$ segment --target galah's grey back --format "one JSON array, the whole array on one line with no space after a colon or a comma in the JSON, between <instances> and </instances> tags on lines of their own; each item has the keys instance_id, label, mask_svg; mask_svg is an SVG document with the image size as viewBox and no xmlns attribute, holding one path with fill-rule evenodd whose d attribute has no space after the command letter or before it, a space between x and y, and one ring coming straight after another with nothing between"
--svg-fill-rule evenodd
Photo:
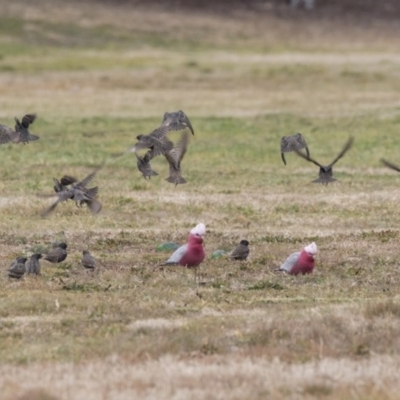
<instances>
[{"instance_id":1,"label":"galah's grey back","mask_svg":"<svg viewBox=\"0 0 400 400\"><path fill-rule=\"evenodd\" d=\"M169 258L168 260L163 263L163 265L170 264L178 264L179 262L187 251L188 247L188 244L186 243L178 248Z\"/></svg>"},{"instance_id":2,"label":"galah's grey back","mask_svg":"<svg viewBox=\"0 0 400 400\"><path fill-rule=\"evenodd\" d=\"M279 270L289 272L299 259L301 252L294 252L296 253L292 253L284 262L280 267Z\"/></svg>"}]
</instances>

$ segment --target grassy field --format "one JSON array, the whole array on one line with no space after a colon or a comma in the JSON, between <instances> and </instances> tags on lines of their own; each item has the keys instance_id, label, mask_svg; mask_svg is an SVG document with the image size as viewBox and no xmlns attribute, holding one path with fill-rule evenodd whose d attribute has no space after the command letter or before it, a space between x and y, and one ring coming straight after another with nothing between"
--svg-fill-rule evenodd
<instances>
[{"instance_id":1,"label":"grassy field","mask_svg":"<svg viewBox=\"0 0 400 400\"><path fill-rule=\"evenodd\" d=\"M30 130L41 139L28 145L0 145L1 168L0 227L1 260L0 293L0 391L2 399L188 399L397 399L399 390L400 340L399 175L379 164L382 157L400 164L400 65L398 33L390 23L356 24L350 20L336 21L276 18L268 13L232 12L229 16L154 8L146 8L44 0L39 2L0 2L0 123L13 127L13 118L35 111L39 117ZM187 184L176 187L166 182L169 165L160 157L151 164L160 176L145 182L131 153L116 159L113 155L130 147L139 133L148 133L159 125L165 111L185 110L196 130L182 167ZM70 203L60 204L53 215L43 220L39 215L54 199L37 196L52 193L52 178L67 174L83 178L104 161L105 165L94 180L104 209L96 217ZM199 222L206 223L206 260L201 266L199 283L195 284L192 271L179 268L160 270L157 265L169 256L154 249L166 240L184 244L189 230ZM354 148L334 167L337 182L326 187L313 184L319 168L289 153L286 168L279 157L280 137L300 131L304 134L313 156L322 163L330 163L350 136L355 136ZM64 231L69 247L68 260L57 266L42 261L42 276L10 281L5 273L15 256L29 254L38 245L52 243ZM274 272L285 257L315 240L320 250L313 275L293 277ZM231 250L242 238L250 241L251 254L248 262L209 259L215 249ZM81 252L88 247L101 265L94 274L87 273L80 264ZM176 141L181 134L173 132L170 137Z\"/></svg>"}]
</instances>

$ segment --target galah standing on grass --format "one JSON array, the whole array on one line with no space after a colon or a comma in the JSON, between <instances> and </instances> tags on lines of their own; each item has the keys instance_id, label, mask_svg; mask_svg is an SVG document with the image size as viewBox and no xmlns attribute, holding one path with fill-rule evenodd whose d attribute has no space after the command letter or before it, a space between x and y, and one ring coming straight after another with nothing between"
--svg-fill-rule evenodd
<instances>
[{"instance_id":1,"label":"galah standing on grass","mask_svg":"<svg viewBox=\"0 0 400 400\"><path fill-rule=\"evenodd\" d=\"M294 275L311 273L314 269L315 261L314 259L318 251L317 246L314 241L311 244L303 248L301 252L297 252L290 255L280 267L278 271L284 271L289 274Z\"/></svg>"},{"instance_id":2,"label":"galah standing on grass","mask_svg":"<svg viewBox=\"0 0 400 400\"><path fill-rule=\"evenodd\" d=\"M203 223L199 223L196 227L191 230L188 238L188 242L177 249L169 258L169 259L160 265L178 265L188 267L196 267L204 260L205 256L205 252L203 246L203 237L206 231L205 225Z\"/></svg>"}]
</instances>

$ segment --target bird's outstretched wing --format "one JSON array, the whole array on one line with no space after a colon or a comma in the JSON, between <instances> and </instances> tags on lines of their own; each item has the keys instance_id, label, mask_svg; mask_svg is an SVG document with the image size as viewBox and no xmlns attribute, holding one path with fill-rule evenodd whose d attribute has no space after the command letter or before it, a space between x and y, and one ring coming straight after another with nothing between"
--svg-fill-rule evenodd
<instances>
[{"instance_id":1,"label":"bird's outstretched wing","mask_svg":"<svg viewBox=\"0 0 400 400\"><path fill-rule=\"evenodd\" d=\"M61 179L60 181L62 185L67 186L72 184L78 182L78 180L72 176L64 175Z\"/></svg>"},{"instance_id":2,"label":"bird's outstretched wing","mask_svg":"<svg viewBox=\"0 0 400 400\"><path fill-rule=\"evenodd\" d=\"M28 129L30 124L32 124L36 119L36 114L26 114L22 119L21 125L25 128Z\"/></svg>"},{"instance_id":3,"label":"bird's outstretched wing","mask_svg":"<svg viewBox=\"0 0 400 400\"><path fill-rule=\"evenodd\" d=\"M183 184L187 181L182 177L181 172L181 162L184 156L187 151L189 140L189 136L188 132L184 132L180 140L174 148L169 152L165 154L165 156L169 164L169 171L170 175L167 179L168 182L178 184Z\"/></svg>"},{"instance_id":4,"label":"bird's outstretched wing","mask_svg":"<svg viewBox=\"0 0 400 400\"><path fill-rule=\"evenodd\" d=\"M94 178L99 171L100 170L101 170L104 164L104 161L101 165L94 170L87 176L81 181L76 184L75 187L80 188L86 188L86 187Z\"/></svg>"},{"instance_id":5,"label":"bird's outstretched wing","mask_svg":"<svg viewBox=\"0 0 400 400\"><path fill-rule=\"evenodd\" d=\"M191 123L189 119L185 113L181 110L179 110L175 112L166 112L163 117L162 126L168 126L170 131L171 130L177 131L180 130L185 129L186 127L190 129L191 132L194 136L194 131Z\"/></svg>"},{"instance_id":6,"label":"bird's outstretched wing","mask_svg":"<svg viewBox=\"0 0 400 400\"><path fill-rule=\"evenodd\" d=\"M352 146L354 142L354 138L352 137L350 137L341 151L335 159L330 163L328 167L332 167L339 159L341 159Z\"/></svg>"},{"instance_id":7,"label":"bird's outstretched wing","mask_svg":"<svg viewBox=\"0 0 400 400\"><path fill-rule=\"evenodd\" d=\"M379 160L387 167L394 170L398 172L400 172L400 168L399 166L388 161L384 159Z\"/></svg>"},{"instance_id":8,"label":"bird's outstretched wing","mask_svg":"<svg viewBox=\"0 0 400 400\"><path fill-rule=\"evenodd\" d=\"M320 167L320 168L324 168L324 166L323 166L315 160L314 159L298 150L294 150L296 153L298 155L306 160L311 162Z\"/></svg>"}]
</instances>

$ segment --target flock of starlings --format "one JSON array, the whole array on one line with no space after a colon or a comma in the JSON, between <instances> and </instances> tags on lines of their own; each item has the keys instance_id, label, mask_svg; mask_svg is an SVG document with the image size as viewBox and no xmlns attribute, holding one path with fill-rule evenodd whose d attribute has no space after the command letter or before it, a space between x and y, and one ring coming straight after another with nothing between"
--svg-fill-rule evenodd
<instances>
[{"instance_id":1,"label":"flock of starlings","mask_svg":"<svg viewBox=\"0 0 400 400\"><path fill-rule=\"evenodd\" d=\"M186 179L182 176L181 163L188 147L190 135L186 128L194 135L194 131L191 122L184 112L180 110L175 112L166 112L160 126L147 135L138 135L136 144L124 152L113 157L119 157L127 153L134 153L137 160L137 167L146 180L159 174L152 169L150 162L153 158L162 155L166 158L169 165L169 177L165 180L176 185L186 183ZM103 206L97 199L99 187L86 188L103 166L99 166L81 181L71 176L65 174L60 180L53 178L55 195L58 199L42 213L43 217L48 216L57 206L61 202L72 200L79 207L86 205L93 214L99 213ZM282 162L286 165L285 153L294 152L301 157L319 167L319 177L313 183L327 184L336 181L333 175L333 167L346 153L353 145L354 139L350 137L336 158L328 165L322 165L311 157L309 148L302 134L298 133L291 136L285 136L281 138L281 154ZM179 265L187 267L197 267L204 259L203 237L206 231L204 224L200 223L190 231L187 243L175 250L168 260L160 265ZM30 256L29 260L25 257L17 257L8 270L8 277L20 279L25 273L39 275L41 270L39 260L42 258L52 263L59 263L65 260L67 256L67 246L65 242L55 243L49 251L43 257L42 253L36 252ZM314 259L317 253L317 245L313 242L298 252L291 254L278 269L293 275L311 273L314 267ZM0 124L0 145L10 142L27 144L40 138L30 133L29 128L36 118L36 114L26 114L21 121L15 117L15 129ZM232 252L224 255L229 258L236 260L246 260L249 254L249 244L248 240L242 240ZM96 267L96 260L88 251L84 249L81 263L87 269L93 271ZM175 145L167 136L168 132L184 130L179 141ZM400 172L400 167L386 160L380 159L385 166ZM148 150L142 157L137 153L143 150ZM49 195L39 195L45 197Z\"/></svg>"}]
</instances>

